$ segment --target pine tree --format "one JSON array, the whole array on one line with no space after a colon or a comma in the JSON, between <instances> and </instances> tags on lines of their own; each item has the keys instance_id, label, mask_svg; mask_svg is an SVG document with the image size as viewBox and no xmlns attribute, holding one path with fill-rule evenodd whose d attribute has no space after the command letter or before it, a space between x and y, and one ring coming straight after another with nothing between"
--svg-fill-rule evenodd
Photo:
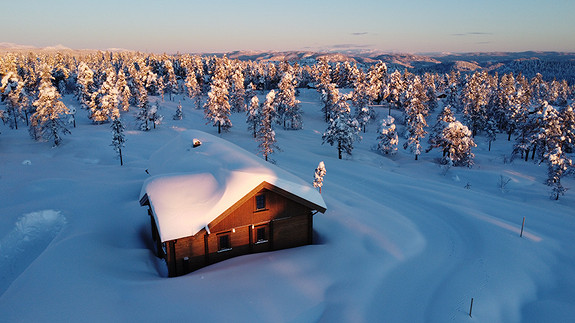
<instances>
[{"instance_id":1,"label":"pine tree","mask_svg":"<svg viewBox=\"0 0 575 323\"><path fill-rule=\"evenodd\" d=\"M421 146L420 141L428 133L423 129L427 126L426 117L428 113L427 107L425 103L427 100L423 86L420 81L419 77L415 77L407 92L408 101L405 110L407 134L408 139L404 144L404 149L410 148L411 151L414 155L416 161L421 153Z\"/></svg>"},{"instance_id":2,"label":"pine tree","mask_svg":"<svg viewBox=\"0 0 575 323\"><path fill-rule=\"evenodd\" d=\"M447 164L455 166L464 166L471 167L473 164L473 159L474 155L471 151L471 147L476 147L472 137L472 132L465 126L458 121L455 121L448 124L446 128L443 129L441 142L446 146L447 153L442 160L442 164Z\"/></svg>"},{"instance_id":3,"label":"pine tree","mask_svg":"<svg viewBox=\"0 0 575 323\"><path fill-rule=\"evenodd\" d=\"M253 133L253 137L256 138L258 127L261 121L261 111L258 97L254 95L251 99L250 105L248 106L247 113L246 123L248 123L248 130L252 131Z\"/></svg>"},{"instance_id":4,"label":"pine tree","mask_svg":"<svg viewBox=\"0 0 575 323\"><path fill-rule=\"evenodd\" d=\"M200 109L201 105L201 88L197 80L197 77L194 71L190 68L188 68L187 73L185 84L187 88L188 91L188 95L191 99L195 101L196 109Z\"/></svg>"},{"instance_id":5,"label":"pine tree","mask_svg":"<svg viewBox=\"0 0 575 323\"><path fill-rule=\"evenodd\" d=\"M463 88L462 94L464 107L463 111L464 115L464 120L471 129L474 136L481 130L485 128L487 120L487 112L486 107L488 102L490 91L487 72L477 72L472 74Z\"/></svg>"},{"instance_id":6,"label":"pine tree","mask_svg":"<svg viewBox=\"0 0 575 323\"><path fill-rule=\"evenodd\" d=\"M448 125L456 120L450 106L444 107L441 113L437 117L436 123L432 128L431 132L428 139L429 146L426 152L428 152L435 148L441 148L443 152L443 156L446 156L447 152L447 144L443 140L443 131Z\"/></svg>"},{"instance_id":7,"label":"pine tree","mask_svg":"<svg viewBox=\"0 0 575 323\"><path fill-rule=\"evenodd\" d=\"M173 117L173 120L182 120L184 116L182 109L181 101L180 103L179 101L176 112Z\"/></svg>"},{"instance_id":8,"label":"pine tree","mask_svg":"<svg viewBox=\"0 0 575 323\"><path fill-rule=\"evenodd\" d=\"M557 201L560 195L564 195L567 189L561 184L561 178L571 170L573 166L573 162L567 155L564 150L565 139L562 127L564 122L555 108L549 105L547 105L543 113L543 126L539 134L540 141L544 145L540 148L543 154L540 163L546 160L548 168L548 178L546 184L552 188L551 197Z\"/></svg>"},{"instance_id":9,"label":"pine tree","mask_svg":"<svg viewBox=\"0 0 575 323\"><path fill-rule=\"evenodd\" d=\"M119 92L119 96L118 96L123 111L129 111L130 104L130 100L132 96L130 88L127 81L126 76L123 70L124 69L120 69L117 75L117 79L116 86Z\"/></svg>"},{"instance_id":10,"label":"pine tree","mask_svg":"<svg viewBox=\"0 0 575 323\"><path fill-rule=\"evenodd\" d=\"M330 120L329 125L322 137L324 143L328 143L332 146L337 143L338 154L338 158L342 160L342 151L350 156L354 147L353 145L354 141L361 139L358 132L360 131L359 124L351 115L349 106L344 97L340 96L336 102L334 109L334 115Z\"/></svg>"},{"instance_id":11,"label":"pine tree","mask_svg":"<svg viewBox=\"0 0 575 323\"><path fill-rule=\"evenodd\" d=\"M125 128L119 116L114 116L111 124L112 134L112 142L111 146L113 146L115 150L119 157L121 166L123 165L122 149L125 145L126 140L124 133Z\"/></svg>"},{"instance_id":12,"label":"pine tree","mask_svg":"<svg viewBox=\"0 0 575 323\"><path fill-rule=\"evenodd\" d=\"M274 117L277 113L276 108L275 92L276 91L272 90L266 95L266 99L263 104L261 110L261 116L258 130L256 136L256 141L260 142L258 147L260 152L264 157L267 162L270 155L275 152L273 151L280 150L276 144L275 133L273 129Z\"/></svg>"},{"instance_id":13,"label":"pine tree","mask_svg":"<svg viewBox=\"0 0 575 323\"><path fill-rule=\"evenodd\" d=\"M329 83L325 88L321 90L321 98L324 104L325 105L321 108L324 113L325 122L329 122L334 110L337 105L339 100L340 100L340 96L339 91L334 83Z\"/></svg>"},{"instance_id":14,"label":"pine tree","mask_svg":"<svg viewBox=\"0 0 575 323\"><path fill-rule=\"evenodd\" d=\"M169 101L173 100L172 95L173 94L178 94L179 90L179 87L177 79L175 73L172 61L169 59L165 59L163 62L164 68L166 73L164 79L165 91L169 96Z\"/></svg>"},{"instance_id":15,"label":"pine tree","mask_svg":"<svg viewBox=\"0 0 575 323\"><path fill-rule=\"evenodd\" d=\"M353 103L355 107L355 117L358 121L365 134L366 130L366 127L369 122L375 118L375 112L373 108L369 105L370 101L369 91L368 86L365 79L365 75L363 72L359 72L355 80L354 85L354 89L351 98Z\"/></svg>"},{"instance_id":16,"label":"pine tree","mask_svg":"<svg viewBox=\"0 0 575 323\"><path fill-rule=\"evenodd\" d=\"M231 81L230 102L231 110L235 112L241 112L245 111L246 107L245 102L245 96L246 96L244 84L245 79L243 75L241 67L237 65L231 77Z\"/></svg>"},{"instance_id":17,"label":"pine tree","mask_svg":"<svg viewBox=\"0 0 575 323\"><path fill-rule=\"evenodd\" d=\"M81 103L84 108L88 108L88 104L91 100L92 93L94 89L93 90L94 80L94 72L90 68L85 62L81 62L78 66L77 77L77 96Z\"/></svg>"},{"instance_id":18,"label":"pine tree","mask_svg":"<svg viewBox=\"0 0 575 323\"><path fill-rule=\"evenodd\" d=\"M157 124L158 126L163 121L163 117L159 112L160 106L159 101L157 101L153 104L148 113L148 120L151 121L154 129L155 129Z\"/></svg>"},{"instance_id":19,"label":"pine tree","mask_svg":"<svg viewBox=\"0 0 575 323\"><path fill-rule=\"evenodd\" d=\"M217 74L213 77L210 91L208 94L208 99L204 106L204 114L209 123L211 122L213 126L217 126L219 134L222 130L227 132L232 126L230 118L231 108L229 102L227 85L223 76L223 74Z\"/></svg>"},{"instance_id":20,"label":"pine tree","mask_svg":"<svg viewBox=\"0 0 575 323\"><path fill-rule=\"evenodd\" d=\"M372 101L379 105L382 101L388 97L389 93L389 89L386 82L387 76L387 68L386 64L380 61L369 69L367 76L367 84L368 86L367 93Z\"/></svg>"},{"instance_id":21,"label":"pine tree","mask_svg":"<svg viewBox=\"0 0 575 323\"><path fill-rule=\"evenodd\" d=\"M148 92L144 86L138 86L138 107L139 109L136 115L136 119L140 122L140 130L147 131L151 129L150 125L148 123L150 111L150 103L148 100Z\"/></svg>"},{"instance_id":22,"label":"pine tree","mask_svg":"<svg viewBox=\"0 0 575 323\"><path fill-rule=\"evenodd\" d=\"M106 78L99 90L92 93L91 100L88 105L90 109L90 118L93 122L98 124L106 122L111 118L119 116L119 91L116 85L116 75L113 68L108 68L106 71Z\"/></svg>"},{"instance_id":23,"label":"pine tree","mask_svg":"<svg viewBox=\"0 0 575 323\"><path fill-rule=\"evenodd\" d=\"M37 134L46 140L54 139L54 146L58 146L61 142L61 134L69 134L70 132L65 126L61 120L61 116L68 113L68 109L60 100L61 96L52 84L53 78L47 65L43 65L42 73L38 96L37 100L32 103L36 109L35 113L31 116L31 131L37 140Z\"/></svg>"},{"instance_id":24,"label":"pine tree","mask_svg":"<svg viewBox=\"0 0 575 323\"><path fill-rule=\"evenodd\" d=\"M382 120L382 124L379 131L378 139L378 143L377 150L385 154L394 155L397 153L398 140L398 136L396 130L394 122L394 118L392 116L388 116Z\"/></svg>"},{"instance_id":25,"label":"pine tree","mask_svg":"<svg viewBox=\"0 0 575 323\"><path fill-rule=\"evenodd\" d=\"M313 185L315 188L319 188L319 192L321 195L323 183L323 179L326 174L326 170L325 165L323 161L320 161L317 168L315 169Z\"/></svg>"},{"instance_id":26,"label":"pine tree","mask_svg":"<svg viewBox=\"0 0 575 323\"><path fill-rule=\"evenodd\" d=\"M290 68L283 75L279 83L279 91L276 97L279 120L283 121L284 130L288 128L286 123L289 123L289 128L293 130L301 129L303 124L302 121L302 117L300 107L300 101L296 99L296 90L295 92L296 81Z\"/></svg>"}]
</instances>

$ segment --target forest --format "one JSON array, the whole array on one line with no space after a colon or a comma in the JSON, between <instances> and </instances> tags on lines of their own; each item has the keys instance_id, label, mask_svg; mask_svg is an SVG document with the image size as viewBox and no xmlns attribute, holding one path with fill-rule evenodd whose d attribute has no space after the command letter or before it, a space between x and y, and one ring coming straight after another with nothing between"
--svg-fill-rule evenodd
<instances>
[{"instance_id":1,"label":"forest","mask_svg":"<svg viewBox=\"0 0 575 323\"><path fill-rule=\"evenodd\" d=\"M304 127L298 94L300 88L315 88L323 103L322 111L327 125L322 137L324 143L337 147L339 159L352 154L354 144L369 125L379 128L375 148L384 156L392 156L400 148L408 150L416 160L423 152L438 148L443 156L438 162L446 167L473 167L473 148L482 143L475 138L482 135L488 147L502 133L507 141L514 141L511 158L547 165L547 181L552 199L557 199L568 190L561 183L561 178L575 174L572 158L575 147L574 85L559 79L549 81L539 73L530 78L520 74L479 71L464 73L454 70L443 74L427 72L413 73L407 70L389 69L385 63L361 64L323 60L267 62L231 59L226 56L162 55L127 52L94 52L81 54L32 52L28 53L5 53L0 55L0 114L5 130L27 128L32 140L51 142L55 148L69 135L73 135L77 110L63 103L62 96L73 96L94 125L109 123L113 133L112 144L122 163L122 149L125 144L126 117L135 119L138 131L149 131L161 125L163 118L183 119L186 113L180 104L174 116L161 116L161 101L174 100L176 95L185 95L193 102L196 109L203 109L206 123L211 124L222 134L237 126L246 132L246 125L232 125L230 118L231 113L245 114L247 129L258 143L259 152L265 159L273 162L272 155L278 148L274 127L297 131ZM258 100L257 93L266 95L262 103ZM151 103L150 96L162 98Z\"/></svg>"}]
</instances>

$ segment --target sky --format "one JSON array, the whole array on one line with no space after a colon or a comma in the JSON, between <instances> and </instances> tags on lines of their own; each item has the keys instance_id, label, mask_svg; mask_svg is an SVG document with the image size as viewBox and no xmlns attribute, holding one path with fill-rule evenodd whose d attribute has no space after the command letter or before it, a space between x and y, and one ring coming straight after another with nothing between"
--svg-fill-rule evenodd
<instances>
[{"instance_id":1,"label":"sky","mask_svg":"<svg viewBox=\"0 0 575 323\"><path fill-rule=\"evenodd\" d=\"M60 45L75 49L106 49L117 48L160 53L198 53L227 52L239 50L309 50L313 51L378 50L389 52L421 53L440 52L551 51L575 52L575 0L540 1L536 0L437 0L433 1L419 0L333 0L329 1L317 0L225 0L207 1L167 0L163 1L141 0L0 0L2 31L0 42L41 47Z\"/></svg>"}]
</instances>

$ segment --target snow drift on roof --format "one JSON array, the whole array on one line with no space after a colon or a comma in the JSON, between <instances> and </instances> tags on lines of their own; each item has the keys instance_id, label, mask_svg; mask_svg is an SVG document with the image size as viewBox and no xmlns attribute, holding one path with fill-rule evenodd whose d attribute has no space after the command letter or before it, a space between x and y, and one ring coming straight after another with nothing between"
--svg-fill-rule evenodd
<instances>
[{"instance_id":1,"label":"snow drift on roof","mask_svg":"<svg viewBox=\"0 0 575 323\"><path fill-rule=\"evenodd\" d=\"M162 241L173 240L195 234L263 182L271 184L325 209L325 204L320 194L307 183L294 175L269 163L241 148L227 141L200 131L191 130L182 133L151 156L148 172L153 176L145 182L140 193L140 198L147 194L155 216ZM192 148L194 138L202 142L201 146Z\"/></svg>"}]
</instances>

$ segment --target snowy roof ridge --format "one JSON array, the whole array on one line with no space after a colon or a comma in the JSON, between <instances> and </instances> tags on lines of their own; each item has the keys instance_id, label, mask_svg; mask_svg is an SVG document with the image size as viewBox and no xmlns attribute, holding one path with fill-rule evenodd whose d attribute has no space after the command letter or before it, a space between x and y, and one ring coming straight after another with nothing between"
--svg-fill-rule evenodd
<instances>
[{"instance_id":1,"label":"snowy roof ridge","mask_svg":"<svg viewBox=\"0 0 575 323\"><path fill-rule=\"evenodd\" d=\"M150 159L149 171L152 176L143 183L139 198L147 197L151 205L162 241L166 241L194 235L248 194L254 189L265 182L297 196L325 210L325 203L318 191L298 177L221 138L196 130L189 130L182 133L152 155ZM200 140L202 145L192 149L194 139Z\"/></svg>"}]
</instances>

